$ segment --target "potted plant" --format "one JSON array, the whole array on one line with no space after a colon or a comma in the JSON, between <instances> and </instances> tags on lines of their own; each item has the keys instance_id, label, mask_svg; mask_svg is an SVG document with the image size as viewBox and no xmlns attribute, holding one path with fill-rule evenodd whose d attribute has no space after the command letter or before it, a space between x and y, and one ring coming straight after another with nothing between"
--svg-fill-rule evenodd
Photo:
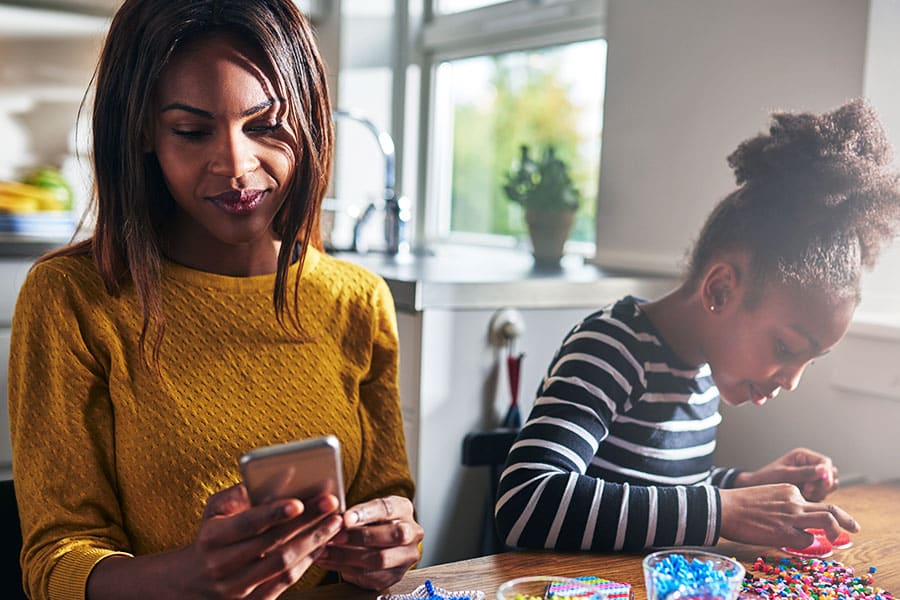
<instances>
[{"instance_id":1,"label":"potted plant","mask_svg":"<svg viewBox=\"0 0 900 600\"><path fill-rule=\"evenodd\" d=\"M563 248L573 225L575 213L580 203L580 194L570 178L567 164L555 156L555 150L552 145L548 146L542 156L536 159L531 157L528 146L522 144L520 158L507 175L503 190L510 200L524 207L525 217L532 243L534 259L537 266L558 266L563 253Z\"/></svg>"}]
</instances>

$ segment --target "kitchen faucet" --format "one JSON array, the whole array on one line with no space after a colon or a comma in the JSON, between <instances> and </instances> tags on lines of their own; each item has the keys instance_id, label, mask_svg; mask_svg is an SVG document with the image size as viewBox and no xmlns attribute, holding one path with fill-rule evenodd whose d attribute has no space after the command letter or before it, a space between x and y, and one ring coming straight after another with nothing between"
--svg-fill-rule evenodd
<instances>
[{"instance_id":1,"label":"kitchen faucet","mask_svg":"<svg viewBox=\"0 0 900 600\"><path fill-rule=\"evenodd\" d=\"M334 110L331 115L335 121L343 119L354 121L363 125L375 137L384 160L384 182L383 195L385 215L384 224L384 230L385 252L389 254L398 254L400 246L403 227L409 216L403 214L400 200L397 196L395 188L396 168L395 146L392 137L385 131L380 129L368 118L357 111L349 110ZM358 251L360 246L360 239L363 226L374 211L376 207L371 201L354 223L351 247L351 251Z\"/></svg>"}]
</instances>

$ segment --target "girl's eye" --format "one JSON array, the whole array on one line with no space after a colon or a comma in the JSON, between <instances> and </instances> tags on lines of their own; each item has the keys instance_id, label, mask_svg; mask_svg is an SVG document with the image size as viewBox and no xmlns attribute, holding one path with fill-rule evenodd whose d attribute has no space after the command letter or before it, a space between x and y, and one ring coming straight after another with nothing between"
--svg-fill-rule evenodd
<instances>
[{"instance_id":1,"label":"girl's eye","mask_svg":"<svg viewBox=\"0 0 900 600\"><path fill-rule=\"evenodd\" d=\"M778 339L776 342L776 354L779 358L786 359L792 359L795 355L782 340Z\"/></svg>"}]
</instances>

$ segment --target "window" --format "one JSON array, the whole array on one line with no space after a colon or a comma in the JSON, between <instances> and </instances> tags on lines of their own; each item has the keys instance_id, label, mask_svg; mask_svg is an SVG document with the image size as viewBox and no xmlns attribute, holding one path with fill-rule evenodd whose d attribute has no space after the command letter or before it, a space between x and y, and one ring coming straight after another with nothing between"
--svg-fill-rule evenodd
<instances>
[{"instance_id":1,"label":"window","mask_svg":"<svg viewBox=\"0 0 900 600\"><path fill-rule=\"evenodd\" d=\"M436 13L444 14L461 12L500 3L505 0L437 0L435 10Z\"/></svg>"},{"instance_id":2,"label":"window","mask_svg":"<svg viewBox=\"0 0 900 600\"><path fill-rule=\"evenodd\" d=\"M557 156L566 161L582 199L568 249L593 253L606 61L605 3L594 0L515 0L501 3L457 0L435 0L434 15L423 25L422 48L423 93L420 107L428 116L422 147L427 148L427 158L420 166L420 190L423 178L426 192L415 211L428 217L416 230L427 239L505 245L522 244L527 237L521 208L507 199L502 189L506 174L513 167L523 144L539 155L552 145Z\"/></svg>"},{"instance_id":3,"label":"window","mask_svg":"<svg viewBox=\"0 0 900 600\"><path fill-rule=\"evenodd\" d=\"M449 167L439 178L440 210L450 220L441 227L446 232L524 236L525 230L521 207L507 199L502 189L505 176L520 154L520 146L527 145L534 154L544 153L549 146L568 165L574 182L581 193L582 199L571 238L583 242L593 242L597 181L600 153L600 122L604 79L601 65L605 64L605 43L602 39L442 62L437 68L435 103L435 147L441 162Z\"/></svg>"}]
</instances>

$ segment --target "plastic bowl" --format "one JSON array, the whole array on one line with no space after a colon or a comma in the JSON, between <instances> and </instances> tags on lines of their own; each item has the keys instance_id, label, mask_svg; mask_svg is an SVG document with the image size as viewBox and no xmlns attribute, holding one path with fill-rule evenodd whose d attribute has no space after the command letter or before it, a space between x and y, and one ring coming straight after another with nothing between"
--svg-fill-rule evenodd
<instances>
[{"instance_id":1,"label":"plastic bowl","mask_svg":"<svg viewBox=\"0 0 900 600\"><path fill-rule=\"evenodd\" d=\"M648 600L735 600L741 591L745 568L736 560L710 552L700 550L679 549L659 551L648 555L642 562Z\"/></svg>"}]
</instances>

